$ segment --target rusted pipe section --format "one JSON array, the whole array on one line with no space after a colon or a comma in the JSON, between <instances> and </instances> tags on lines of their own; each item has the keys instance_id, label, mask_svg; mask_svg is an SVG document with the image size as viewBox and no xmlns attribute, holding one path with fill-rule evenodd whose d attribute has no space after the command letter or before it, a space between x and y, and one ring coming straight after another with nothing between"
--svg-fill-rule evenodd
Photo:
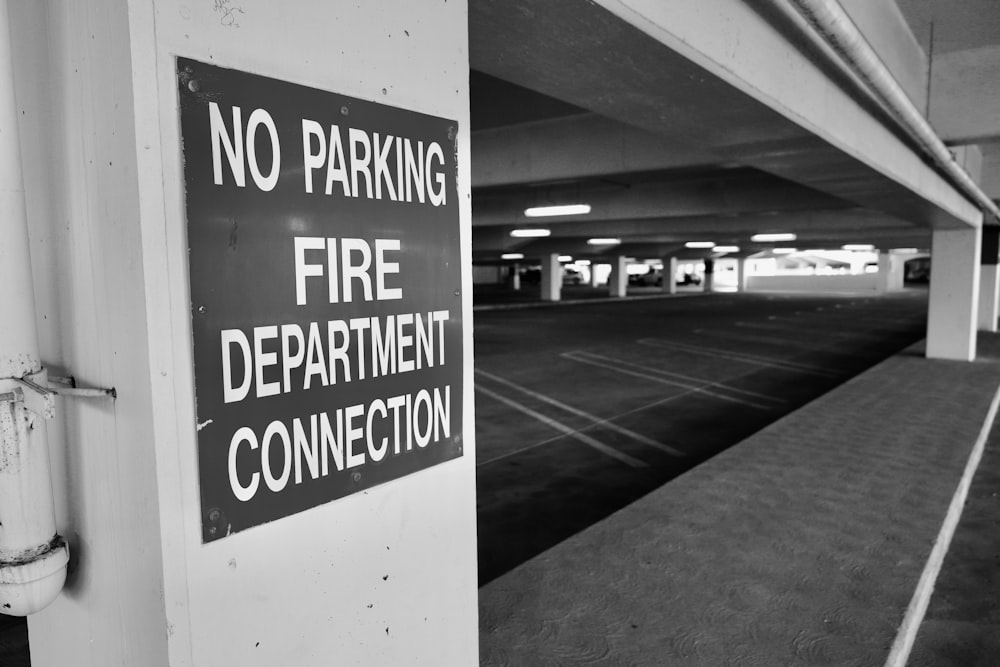
<instances>
[{"instance_id":1,"label":"rusted pipe section","mask_svg":"<svg viewBox=\"0 0 1000 667\"><path fill-rule=\"evenodd\" d=\"M45 422L52 412L51 393L37 391L24 381L44 388L47 384L39 357L19 140L15 96L8 0L0 0L0 285L5 293L0 308L0 613L22 616L38 611L54 600L64 584L69 554L65 541L56 533Z\"/></svg>"},{"instance_id":2,"label":"rusted pipe section","mask_svg":"<svg viewBox=\"0 0 1000 667\"><path fill-rule=\"evenodd\" d=\"M868 86L870 90L901 127L932 159L952 180L959 190L979 207L984 215L984 221L996 224L1000 221L1000 209L981 189L962 167L955 162L954 157L919 111L841 6L837 0L790 0L791 4L821 37Z\"/></svg>"}]
</instances>

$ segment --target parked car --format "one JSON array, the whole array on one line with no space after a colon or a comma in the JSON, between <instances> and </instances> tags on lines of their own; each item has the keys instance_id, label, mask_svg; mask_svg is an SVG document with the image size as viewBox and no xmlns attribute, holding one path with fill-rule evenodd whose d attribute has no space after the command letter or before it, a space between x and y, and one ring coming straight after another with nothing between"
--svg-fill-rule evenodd
<instances>
[{"instance_id":1,"label":"parked car","mask_svg":"<svg viewBox=\"0 0 1000 667\"><path fill-rule=\"evenodd\" d=\"M568 267L564 267L562 277L563 281L563 285L580 285L585 282L581 273L581 272L576 269Z\"/></svg>"},{"instance_id":2,"label":"parked car","mask_svg":"<svg viewBox=\"0 0 1000 667\"><path fill-rule=\"evenodd\" d=\"M693 273L685 273L681 278L676 281L676 285L685 286L689 285L696 286L701 285L702 281L701 277Z\"/></svg>"},{"instance_id":3,"label":"parked car","mask_svg":"<svg viewBox=\"0 0 1000 667\"><path fill-rule=\"evenodd\" d=\"M642 274L630 274L628 278L628 284L636 286L657 286L662 284L662 272L659 270L652 269Z\"/></svg>"}]
</instances>

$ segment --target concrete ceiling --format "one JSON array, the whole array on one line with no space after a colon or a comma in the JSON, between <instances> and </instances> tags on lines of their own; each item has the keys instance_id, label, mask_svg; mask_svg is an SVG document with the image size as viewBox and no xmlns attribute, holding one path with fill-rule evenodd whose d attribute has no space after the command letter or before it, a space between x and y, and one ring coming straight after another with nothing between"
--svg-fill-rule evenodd
<instances>
[{"instance_id":1,"label":"concrete ceiling","mask_svg":"<svg viewBox=\"0 0 1000 667\"><path fill-rule=\"evenodd\" d=\"M996 45L1000 38L1000 4L995 0L897 0L896 3L910 25L914 35L925 51L938 55ZM930 39L933 23L933 47Z\"/></svg>"},{"instance_id":2,"label":"concrete ceiling","mask_svg":"<svg viewBox=\"0 0 1000 667\"><path fill-rule=\"evenodd\" d=\"M552 252L594 258L615 253L648 258L677 253L692 257L700 251L683 250L685 241L706 240L740 246L745 255L774 245L750 243L750 235L759 232L793 232L798 247L835 248L846 243L871 243L881 248L929 246L930 226L942 224L940 212L889 178L645 34L594 3L577 0L471 0L470 5L470 42L472 122L474 261L496 261L502 252L521 252L530 257ZM593 209L588 216L528 220L523 209L544 203L589 203ZM530 226L550 228L551 236L544 239L512 239L511 229ZM585 244L593 236L622 238L621 246L602 249Z\"/></svg>"}]
</instances>

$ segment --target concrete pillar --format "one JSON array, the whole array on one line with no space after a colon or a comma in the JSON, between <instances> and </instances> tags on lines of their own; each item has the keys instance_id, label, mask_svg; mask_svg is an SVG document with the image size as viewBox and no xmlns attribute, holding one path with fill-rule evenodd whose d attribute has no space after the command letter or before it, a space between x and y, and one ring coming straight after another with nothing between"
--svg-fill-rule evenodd
<instances>
[{"instance_id":1,"label":"concrete pillar","mask_svg":"<svg viewBox=\"0 0 1000 667\"><path fill-rule=\"evenodd\" d=\"M737 279L736 286L737 292L743 292L747 291L747 280L748 276L747 269L747 258L743 257L737 259Z\"/></svg>"},{"instance_id":2,"label":"concrete pillar","mask_svg":"<svg viewBox=\"0 0 1000 667\"><path fill-rule=\"evenodd\" d=\"M598 285L598 276L597 272L598 264L595 262L591 262L590 266L588 267L590 271L590 279L589 283L590 287L596 288Z\"/></svg>"},{"instance_id":3,"label":"concrete pillar","mask_svg":"<svg viewBox=\"0 0 1000 667\"><path fill-rule=\"evenodd\" d=\"M561 298L562 274L562 266L559 260L559 254L548 254L542 257L541 280L541 299L544 301L559 301Z\"/></svg>"},{"instance_id":4,"label":"concrete pillar","mask_svg":"<svg viewBox=\"0 0 1000 667\"><path fill-rule=\"evenodd\" d=\"M707 293L713 291L714 287L714 259L704 259L704 266L703 291Z\"/></svg>"},{"instance_id":5,"label":"concrete pillar","mask_svg":"<svg viewBox=\"0 0 1000 667\"><path fill-rule=\"evenodd\" d=\"M472 291L467 2L463 1L393 0L383 3L298 2L295 11L270 3L91 0L85 3L10 2L18 123L0 125L0 135L20 134L40 358L88 386L117 388L117 399L65 399L48 425L57 531L68 539L73 560L64 591L48 608L28 618L33 667L353 665L478 665L475 464L471 307ZM403 239L400 249L384 248L385 261L399 264L384 282L403 299L379 302L383 326L389 313L443 311L443 362L432 367L439 377L381 375L340 387L355 396L331 396L337 387L297 383L277 402L252 393L228 406L198 383L214 370L191 360L219 354L217 345L200 345L207 317L220 317L222 304L191 311L192 288L221 282L234 266L248 283L271 281L275 291L257 290L247 305L247 328L298 321L301 311L330 310L326 263L316 247L304 253L309 267L306 305L296 305L294 236L327 236L322 195L307 201L301 173L302 118L322 124L394 135L439 144L446 164L441 206L415 201L396 213L364 193L349 205L378 213L364 219ZM331 454L329 467L303 463L300 486L290 468L279 481L252 459L267 446L232 439L244 428L260 441L267 425L310 429L310 414L344 411L419 389L440 395L452 423L404 461L388 449L381 469L359 439L353 466ZM243 218L226 230L217 270L192 276L193 256L212 245L188 243L187 223L214 206L211 137L181 126L182 114L211 96L231 133L233 104L243 103L244 128L254 108L269 111L281 136L280 185L264 192L246 172L246 189L234 189L233 167L224 156L224 190L248 208L253 197L275 215L275 236ZM252 516L257 525L239 531L240 510L262 500L302 501L315 490L323 501ZM441 233L433 258L406 240L412 216L430 220ZM225 69L226 76L189 78L178 55ZM238 96L218 88L240 72L279 78L242 88ZM448 456L411 474L378 476L431 452ZM270 236L274 261L247 265L243 258ZM269 438L273 475L282 475L283 439L282 433ZM376 307L356 296L335 306L338 318ZM245 407L245 415L229 423L203 406L212 398L220 411ZM227 511L202 503L208 494L231 494ZM232 442L238 463L229 482L225 458ZM205 451L217 452L211 476L202 475ZM193 183L203 196L192 208L184 203ZM289 304L280 314L267 303L272 296ZM332 498L331 486L343 483L348 495ZM245 506L237 491L258 488ZM263 143L270 133L261 122L255 137ZM299 216L295 202L304 202L313 212ZM373 121L372 99L385 120ZM324 168L314 172L321 193ZM336 69L307 64L336 61ZM363 429L364 416L346 419ZM427 297L427 307L406 304ZM184 178L197 165L199 177Z\"/></svg>"},{"instance_id":6,"label":"concrete pillar","mask_svg":"<svg viewBox=\"0 0 1000 667\"><path fill-rule=\"evenodd\" d=\"M876 289L878 293L885 293L902 289L903 285L903 279L904 263L901 257L894 253L884 251L879 253L878 260L877 285Z\"/></svg>"},{"instance_id":7,"label":"concrete pillar","mask_svg":"<svg viewBox=\"0 0 1000 667\"><path fill-rule=\"evenodd\" d=\"M1000 258L1000 227L983 227L981 260L980 267L980 293L978 323L979 331L994 332L998 331L998 321L1000 306L1000 270L998 270L998 258Z\"/></svg>"},{"instance_id":8,"label":"concrete pillar","mask_svg":"<svg viewBox=\"0 0 1000 667\"><path fill-rule=\"evenodd\" d=\"M676 257L673 256L663 257L662 281L661 288L664 293L672 294L676 294L677 290L676 281L676 276L678 261Z\"/></svg>"},{"instance_id":9,"label":"concrete pillar","mask_svg":"<svg viewBox=\"0 0 1000 667\"><path fill-rule=\"evenodd\" d=\"M625 297L627 293L628 278L626 257L622 256L617 256L612 265L612 272L609 278L609 296L614 297Z\"/></svg>"},{"instance_id":10,"label":"concrete pillar","mask_svg":"<svg viewBox=\"0 0 1000 667\"><path fill-rule=\"evenodd\" d=\"M979 263L981 251L981 228L934 230L932 240L930 288L926 348L926 357L933 358L972 361L976 353L976 331L978 323L979 288Z\"/></svg>"},{"instance_id":11,"label":"concrete pillar","mask_svg":"<svg viewBox=\"0 0 1000 667\"><path fill-rule=\"evenodd\" d=\"M513 291L520 291L521 285L520 265L516 263L511 267L512 273L512 279L511 283Z\"/></svg>"}]
</instances>

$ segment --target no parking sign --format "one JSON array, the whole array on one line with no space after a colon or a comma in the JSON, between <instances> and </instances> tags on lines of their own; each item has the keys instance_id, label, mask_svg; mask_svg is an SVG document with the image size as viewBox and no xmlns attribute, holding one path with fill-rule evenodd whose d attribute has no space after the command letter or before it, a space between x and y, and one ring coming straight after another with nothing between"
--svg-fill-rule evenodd
<instances>
[{"instance_id":1,"label":"no parking sign","mask_svg":"<svg viewBox=\"0 0 1000 667\"><path fill-rule=\"evenodd\" d=\"M313 507L461 456L462 339L459 228L456 176L456 122L190 60L177 59L185 180L203 537L204 542Z\"/></svg>"}]
</instances>

